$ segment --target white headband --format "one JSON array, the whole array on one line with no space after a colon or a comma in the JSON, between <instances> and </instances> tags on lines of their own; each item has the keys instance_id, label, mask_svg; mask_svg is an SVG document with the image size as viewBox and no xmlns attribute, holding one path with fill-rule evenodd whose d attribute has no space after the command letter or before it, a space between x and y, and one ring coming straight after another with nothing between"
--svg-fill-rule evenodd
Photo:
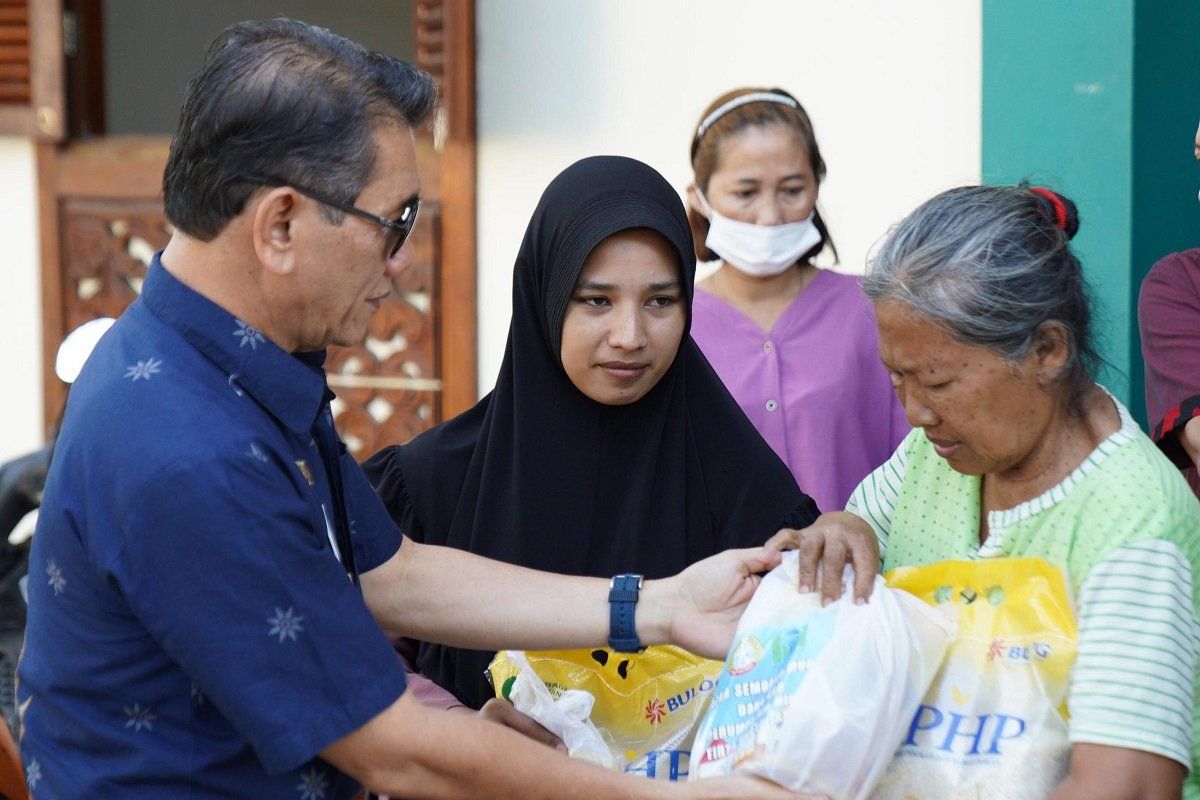
<instances>
[{"instance_id":1,"label":"white headband","mask_svg":"<svg viewBox=\"0 0 1200 800\"><path fill-rule=\"evenodd\" d=\"M798 102L791 98L781 94L770 92L754 92L736 97L718 107L701 122L697 130L695 141L699 140L704 134L718 119L734 109L746 104L754 102L770 102L787 106L793 108L799 108Z\"/></svg>"}]
</instances>

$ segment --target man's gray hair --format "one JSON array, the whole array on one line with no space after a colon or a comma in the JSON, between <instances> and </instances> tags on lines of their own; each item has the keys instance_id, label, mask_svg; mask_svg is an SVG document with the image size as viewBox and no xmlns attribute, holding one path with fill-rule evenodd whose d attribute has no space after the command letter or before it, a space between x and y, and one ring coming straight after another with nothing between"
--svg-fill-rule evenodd
<instances>
[{"instance_id":1,"label":"man's gray hair","mask_svg":"<svg viewBox=\"0 0 1200 800\"><path fill-rule=\"evenodd\" d=\"M207 242L219 234L264 182L302 186L352 204L369 178L375 163L374 125L389 119L415 128L434 108L437 90L429 74L394 58L365 50L360 44L322 28L286 18L236 23L220 34L209 48L203 65L188 85L164 175L164 205L167 218L184 234ZM341 223L343 212L322 205L321 213L332 223Z\"/></svg>"}]
</instances>

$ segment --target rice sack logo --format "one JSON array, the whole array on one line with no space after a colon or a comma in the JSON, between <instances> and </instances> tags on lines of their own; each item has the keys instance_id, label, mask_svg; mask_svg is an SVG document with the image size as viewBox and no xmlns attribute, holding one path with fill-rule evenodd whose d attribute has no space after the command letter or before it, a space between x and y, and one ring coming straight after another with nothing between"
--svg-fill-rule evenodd
<instances>
[{"instance_id":1,"label":"rice sack logo","mask_svg":"<svg viewBox=\"0 0 1200 800\"><path fill-rule=\"evenodd\" d=\"M765 654L765 649L761 642L754 636L746 636L735 648L729 660L728 669L730 675L736 677L744 675L754 670Z\"/></svg>"},{"instance_id":2,"label":"rice sack logo","mask_svg":"<svg viewBox=\"0 0 1200 800\"><path fill-rule=\"evenodd\" d=\"M1008 645L1003 639L997 638L992 640L987 653L988 662L1005 661L1017 664L1023 664L1034 663L1043 661L1049 657L1053 649L1051 644L1046 642L1034 642L1029 645Z\"/></svg>"},{"instance_id":3,"label":"rice sack logo","mask_svg":"<svg viewBox=\"0 0 1200 800\"><path fill-rule=\"evenodd\" d=\"M652 726L661 723L668 715L684 708L698 698L711 693L715 685L713 680L705 677L697 684L673 696L667 698L665 704L658 698L654 698L647 703L644 710L644 717Z\"/></svg>"},{"instance_id":4,"label":"rice sack logo","mask_svg":"<svg viewBox=\"0 0 1200 800\"><path fill-rule=\"evenodd\" d=\"M649 700L642 709L642 716L645 722L651 726L658 726L671 714L687 706L694 700L711 692L716 684L712 679L704 678L696 684L672 696L666 698L665 703L659 696ZM605 669L615 673L623 681L629 680L635 663L628 658L612 658L608 650L598 649L591 652L591 658Z\"/></svg>"},{"instance_id":5,"label":"rice sack logo","mask_svg":"<svg viewBox=\"0 0 1200 800\"><path fill-rule=\"evenodd\" d=\"M1000 756L1004 745L1023 736L1027 728L1026 721L1018 717L1001 714L966 715L922 704L918 709L902 746L938 751L963 756Z\"/></svg>"},{"instance_id":6,"label":"rice sack logo","mask_svg":"<svg viewBox=\"0 0 1200 800\"><path fill-rule=\"evenodd\" d=\"M675 781L685 780L688 775L690 752L685 750L654 750L647 753L645 759L624 769L627 774L639 775L652 779Z\"/></svg>"}]
</instances>

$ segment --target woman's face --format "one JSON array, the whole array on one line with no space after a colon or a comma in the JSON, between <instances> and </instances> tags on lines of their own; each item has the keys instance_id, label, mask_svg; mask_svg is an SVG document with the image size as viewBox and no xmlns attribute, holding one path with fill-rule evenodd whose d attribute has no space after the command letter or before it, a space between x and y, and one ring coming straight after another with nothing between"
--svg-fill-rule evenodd
<instances>
[{"instance_id":1,"label":"woman's face","mask_svg":"<svg viewBox=\"0 0 1200 800\"><path fill-rule=\"evenodd\" d=\"M817 201L818 187L807 146L798 132L780 122L766 125L751 125L721 140L719 144L717 166L710 178L705 196L712 208L723 216L758 225L775 225L800 221L811 215ZM693 196L692 205L704 212Z\"/></svg>"},{"instance_id":2,"label":"woman's face","mask_svg":"<svg viewBox=\"0 0 1200 800\"><path fill-rule=\"evenodd\" d=\"M1020 467L1035 449L1054 418L1058 405L1055 394L1037 381L1038 355L1032 352L1016 362L1003 358L990 349L966 345L954 339L941 327L900 301L884 300L875 304L881 355L910 425L921 428L939 455L961 474L978 475L1006 472Z\"/></svg>"},{"instance_id":3,"label":"woman's face","mask_svg":"<svg viewBox=\"0 0 1200 800\"><path fill-rule=\"evenodd\" d=\"M663 236L646 229L629 229L606 238L589 254L574 289L562 327L561 360L571 382L586 396L605 405L622 405L636 402L656 385L676 357L685 328L686 312L677 254Z\"/></svg>"}]
</instances>

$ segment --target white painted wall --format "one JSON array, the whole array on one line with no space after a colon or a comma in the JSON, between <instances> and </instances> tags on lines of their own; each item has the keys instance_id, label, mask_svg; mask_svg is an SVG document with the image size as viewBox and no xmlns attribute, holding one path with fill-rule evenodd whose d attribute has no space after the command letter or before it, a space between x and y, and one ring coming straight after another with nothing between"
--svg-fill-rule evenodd
<instances>
[{"instance_id":1,"label":"white painted wall","mask_svg":"<svg viewBox=\"0 0 1200 800\"><path fill-rule=\"evenodd\" d=\"M6 356L0 388L0 463L37 447L42 443L41 299L36 202L37 198L34 150L31 139L19 137L0 137L0 241L2 245L0 264L0 333Z\"/></svg>"},{"instance_id":2,"label":"white painted wall","mask_svg":"<svg viewBox=\"0 0 1200 800\"><path fill-rule=\"evenodd\" d=\"M627 154L657 167L681 192L691 178L687 147L701 110L719 93L743 85L781 86L796 95L810 112L829 171L819 202L842 257L841 271L862 272L869 247L918 202L944 188L980 180L981 0L910 0L901 4L867 0L529 0L478 0L479 385L481 394L491 389L502 356L511 308L511 270L526 224L543 188L563 168L581 157L598 154Z\"/></svg>"}]
</instances>

